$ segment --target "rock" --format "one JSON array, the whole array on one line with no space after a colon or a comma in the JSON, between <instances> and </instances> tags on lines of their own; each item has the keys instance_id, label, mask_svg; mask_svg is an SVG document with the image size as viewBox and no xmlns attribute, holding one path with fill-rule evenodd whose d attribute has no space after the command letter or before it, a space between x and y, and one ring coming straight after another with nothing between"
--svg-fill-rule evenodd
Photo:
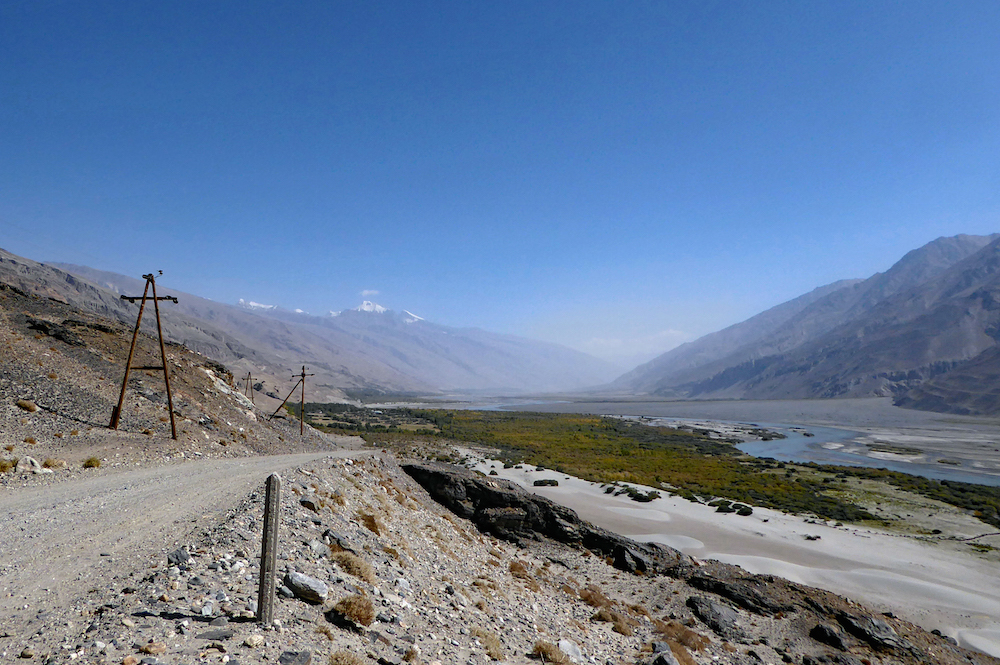
<instances>
[{"instance_id":1,"label":"rock","mask_svg":"<svg viewBox=\"0 0 1000 665\"><path fill-rule=\"evenodd\" d=\"M180 566L181 564L185 564L190 561L191 557L188 551L184 548L180 548L168 554L167 558L168 562L171 566ZM179 568L178 573L179 575Z\"/></svg>"},{"instance_id":2,"label":"rock","mask_svg":"<svg viewBox=\"0 0 1000 665\"><path fill-rule=\"evenodd\" d=\"M279 656L278 661L279 665L310 665L311 661L311 652L307 650L299 652L288 651L284 652Z\"/></svg>"},{"instance_id":3,"label":"rock","mask_svg":"<svg viewBox=\"0 0 1000 665\"><path fill-rule=\"evenodd\" d=\"M651 647L654 654L664 651L669 651L670 649L669 643L661 641L651 641Z\"/></svg>"},{"instance_id":4,"label":"rock","mask_svg":"<svg viewBox=\"0 0 1000 665\"><path fill-rule=\"evenodd\" d=\"M277 593L280 596L286 598L294 598L295 596L292 590L283 584L278 586Z\"/></svg>"},{"instance_id":5,"label":"rock","mask_svg":"<svg viewBox=\"0 0 1000 665\"><path fill-rule=\"evenodd\" d=\"M257 648L263 645L265 641L264 635L254 633L246 637L244 641L244 645L250 648Z\"/></svg>"},{"instance_id":6,"label":"rock","mask_svg":"<svg viewBox=\"0 0 1000 665\"><path fill-rule=\"evenodd\" d=\"M638 552L631 548L621 545L616 545L613 552L614 562L614 566L620 570L636 574L647 572L651 567L651 563Z\"/></svg>"},{"instance_id":7,"label":"rock","mask_svg":"<svg viewBox=\"0 0 1000 665\"><path fill-rule=\"evenodd\" d=\"M16 472L21 473L33 473L37 474L42 472L43 468L39 462L30 456L24 456L19 459L15 468Z\"/></svg>"},{"instance_id":8,"label":"rock","mask_svg":"<svg viewBox=\"0 0 1000 665\"><path fill-rule=\"evenodd\" d=\"M122 660L122 665L138 665L140 661L138 657L134 655L128 655Z\"/></svg>"},{"instance_id":9,"label":"rock","mask_svg":"<svg viewBox=\"0 0 1000 665\"><path fill-rule=\"evenodd\" d=\"M656 653L654 658L649 663L649 665L680 665L678 661L669 648L667 649Z\"/></svg>"},{"instance_id":10,"label":"rock","mask_svg":"<svg viewBox=\"0 0 1000 665\"><path fill-rule=\"evenodd\" d=\"M459 516L472 520L481 531L512 542L545 537L563 543L582 546L602 556L612 556L617 546L631 551L634 566L636 556L643 558L648 574L664 573L674 575L695 566L691 558L674 549L652 543L638 543L581 520L575 512L544 497L530 493L509 481L486 477L463 468L439 463L425 464L402 464L403 469L437 501Z\"/></svg>"},{"instance_id":11,"label":"rock","mask_svg":"<svg viewBox=\"0 0 1000 665\"><path fill-rule=\"evenodd\" d=\"M333 545L341 551L346 551L357 554L355 547L346 539L340 534L330 529L326 529L322 536L323 541L328 545Z\"/></svg>"},{"instance_id":12,"label":"rock","mask_svg":"<svg viewBox=\"0 0 1000 665\"><path fill-rule=\"evenodd\" d=\"M876 649L891 650L896 649L916 654L918 652L915 647L896 633L894 629L882 620L869 617L852 615L845 612L839 612L836 618L843 628L852 635L867 642Z\"/></svg>"},{"instance_id":13,"label":"rock","mask_svg":"<svg viewBox=\"0 0 1000 665\"><path fill-rule=\"evenodd\" d=\"M583 662L584 658L579 646L574 641L567 639L560 639L557 645L560 651L561 651L571 660L575 663L579 663Z\"/></svg>"},{"instance_id":14,"label":"rock","mask_svg":"<svg viewBox=\"0 0 1000 665\"><path fill-rule=\"evenodd\" d=\"M71 346L85 346L85 342L78 334L61 324L32 317L27 317L27 322L30 329L36 330L48 336L58 339Z\"/></svg>"},{"instance_id":15,"label":"rock","mask_svg":"<svg viewBox=\"0 0 1000 665\"><path fill-rule=\"evenodd\" d=\"M196 639L210 640L214 641L230 639L236 634L232 629L224 628L223 629L213 630L203 632L196 635Z\"/></svg>"},{"instance_id":16,"label":"rock","mask_svg":"<svg viewBox=\"0 0 1000 665\"><path fill-rule=\"evenodd\" d=\"M228 625L228 618L224 616L221 616L214 619L209 624L214 627L224 627Z\"/></svg>"},{"instance_id":17,"label":"rock","mask_svg":"<svg viewBox=\"0 0 1000 665\"><path fill-rule=\"evenodd\" d=\"M32 413L38 411L38 407L32 400L21 399L16 402L16 404L18 407L27 412Z\"/></svg>"},{"instance_id":18,"label":"rock","mask_svg":"<svg viewBox=\"0 0 1000 665\"><path fill-rule=\"evenodd\" d=\"M139 648L140 652L151 655L163 655L167 650L167 645L162 642L150 642Z\"/></svg>"},{"instance_id":19,"label":"rock","mask_svg":"<svg viewBox=\"0 0 1000 665\"><path fill-rule=\"evenodd\" d=\"M27 659L33 658L35 654L33 650L29 647L25 647L19 655L20 658Z\"/></svg>"},{"instance_id":20,"label":"rock","mask_svg":"<svg viewBox=\"0 0 1000 665\"><path fill-rule=\"evenodd\" d=\"M745 632L738 626L739 614L730 607L701 596L692 596L687 599L686 604L702 622L723 638L734 641L745 639Z\"/></svg>"},{"instance_id":21,"label":"rock","mask_svg":"<svg viewBox=\"0 0 1000 665\"><path fill-rule=\"evenodd\" d=\"M300 505L314 512L320 512L320 506L318 502L314 499L310 497L302 497L299 501Z\"/></svg>"},{"instance_id":22,"label":"rock","mask_svg":"<svg viewBox=\"0 0 1000 665\"><path fill-rule=\"evenodd\" d=\"M843 651L847 650L843 635L836 627L826 624L820 623L810 630L809 635L812 639Z\"/></svg>"},{"instance_id":23,"label":"rock","mask_svg":"<svg viewBox=\"0 0 1000 665\"><path fill-rule=\"evenodd\" d=\"M310 603L319 604L325 600L328 594L328 588L326 584L319 580L298 572L292 571L287 573L284 579L285 586L289 588L295 596Z\"/></svg>"},{"instance_id":24,"label":"rock","mask_svg":"<svg viewBox=\"0 0 1000 665\"><path fill-rule=\"evenodd\" d=\"M714 576L698 574L688 579L688 583L694 588L716 594L728 599L747 610L765 616L771 616L780 612L787 612L794 609L794 605L779 597L765 578L752 577L745 579L724 579Z\"/></svg>"},{"instance_id":25,"label":"rock","mask_svg":"<svg viewBox=\"0 0 1000 665\"><path fill-rule=\"evenodd\" d=\"M557 480L553 479L542 479L533 481L533 486L558 486L559 484Z\"/></svg>"},{"instance_id":26,"label":"rock","mask_svg":"<svg viewBox=\"0 0 1000 665\"><path fill-rule=\"evenodd\" d=\"M214 615L214 605L210 602L203 604L201 611L201 615L206 617Z\"/></svg>"}]
</instances>

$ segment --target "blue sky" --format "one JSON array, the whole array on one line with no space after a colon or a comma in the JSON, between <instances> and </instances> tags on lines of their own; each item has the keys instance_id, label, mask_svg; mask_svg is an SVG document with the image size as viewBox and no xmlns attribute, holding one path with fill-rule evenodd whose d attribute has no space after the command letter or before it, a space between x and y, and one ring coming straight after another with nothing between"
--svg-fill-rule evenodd
<instances>
[{"instance_id":1,"label":"blue sky","mask_svg":"<svg viewBox=\"0 0 1000 665\"><path fill-rule=\"evenodd\" d=\"M0 12L0 247L36 259L79 263L136 276L160 268L169 286L230 303L242 298L320 313L355 306L364 297L447 325L474 326L561 342L628 365L835 280L883 271L906 252L939 236L1000 231L1000 3L992 2L439 2L70 2L2 0Z\"/></svg>"}]
</instances>

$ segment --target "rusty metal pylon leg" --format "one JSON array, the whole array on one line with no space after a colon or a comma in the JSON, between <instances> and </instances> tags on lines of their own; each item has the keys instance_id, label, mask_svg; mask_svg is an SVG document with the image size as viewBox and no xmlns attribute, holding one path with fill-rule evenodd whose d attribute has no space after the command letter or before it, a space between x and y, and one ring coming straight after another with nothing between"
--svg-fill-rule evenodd
<instances>
[{"instance_id":1,"label":"rusty metal pylon leg","mask_svg":"<svg viewBox=\"0 0 1000 665\"><path fill-rule=\"evenodd\" d=\"M117 430L119 425L129 376L132 369L132 364L143 313L151 285L153 294L152 298L154 305L161 356L162 366L147 366L134 368L140 370L163 370L171 425L172 439L177 439L175 419L172 404L172 397L169 379L169 373L158 306L159 300L168 300L178 303L177 298L172 296L157 297L154 274L142 275L146 280L145 288L143 293L127 361L118 404L113 413L109 428ZM141 297L120 295L121 300L128 300L133 303Z\"/></svg>"}]
</instances>

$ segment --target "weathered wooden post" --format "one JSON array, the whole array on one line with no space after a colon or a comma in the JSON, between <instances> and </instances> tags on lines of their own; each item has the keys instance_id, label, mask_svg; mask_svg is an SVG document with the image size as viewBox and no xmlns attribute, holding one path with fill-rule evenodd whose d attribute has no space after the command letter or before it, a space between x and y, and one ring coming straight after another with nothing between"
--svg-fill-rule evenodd
<instances>
[{"instance_id":1,"label":"weathered wooden post","mask_svg":"<svg viewBox=\"0 0 1000 665\"><path fill-rule=\"evenodd\" d=\"M275 593L276 556L277 552L281 481L280 476L271 473L266 482L266 488L259 584L257 618L259 623L269 627L272 623Z\"/></svg>"}]
</instances>

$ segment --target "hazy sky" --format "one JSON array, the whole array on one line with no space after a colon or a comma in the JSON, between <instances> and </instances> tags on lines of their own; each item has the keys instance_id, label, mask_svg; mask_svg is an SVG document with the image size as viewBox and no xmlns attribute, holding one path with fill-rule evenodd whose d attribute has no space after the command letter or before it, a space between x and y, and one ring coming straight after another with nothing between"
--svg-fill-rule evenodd
<instances>
[{"instance_id":1,"label":"hazy sky","mask_svg":"<svg viewBox=\"0 0 1000 665\"><path fill-rule=\"evenodd\" d=\"M241 298L319 313L355 306L364 298L448 325L476 327L555 340L627 365L727 325L828 282L881 272L909 250L942 235L1000 231L1000 2L635 1L184 2L0 0L0 247L40 260L76 262L133 276L162 268L166 285L229 303Z\"/></svg>"}]
</instances>

